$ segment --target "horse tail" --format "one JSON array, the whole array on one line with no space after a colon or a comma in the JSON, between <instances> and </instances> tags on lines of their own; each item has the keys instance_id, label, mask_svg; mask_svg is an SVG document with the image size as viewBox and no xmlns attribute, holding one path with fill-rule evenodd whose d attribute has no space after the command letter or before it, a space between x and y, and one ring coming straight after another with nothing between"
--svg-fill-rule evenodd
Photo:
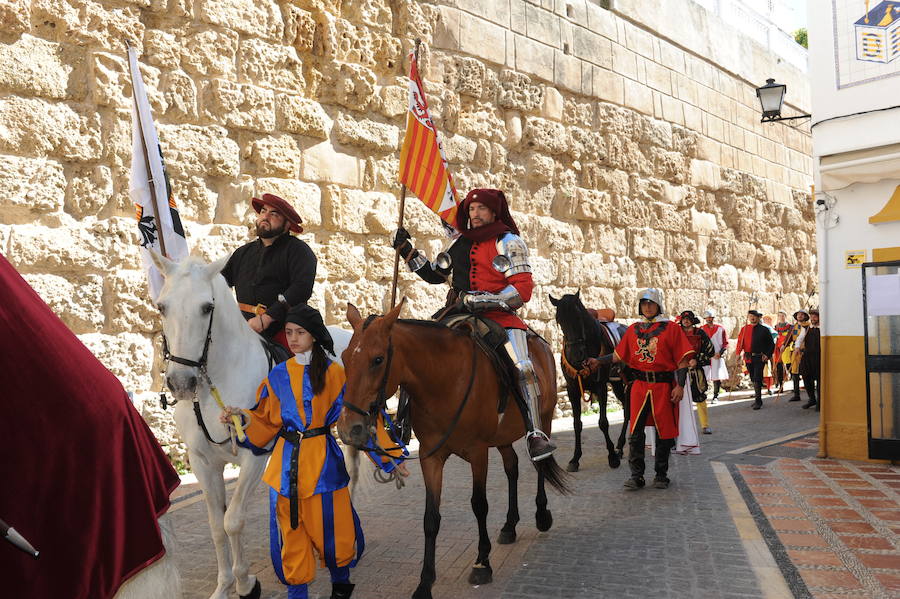
<instances>
[{"instance_id":1,"label":"horse tail","mask_svg":"<svg viewBox=\"0 0 900 599\"><path fill-rule=\"evenodd\" d=\"M572 490L569 485L570 477L559 465L556 461L554 456L551 456L533 463L535 468L539 475L543 476L544 480L561 494L566 495L572 494Z\"/></svg>"}]
</instances>

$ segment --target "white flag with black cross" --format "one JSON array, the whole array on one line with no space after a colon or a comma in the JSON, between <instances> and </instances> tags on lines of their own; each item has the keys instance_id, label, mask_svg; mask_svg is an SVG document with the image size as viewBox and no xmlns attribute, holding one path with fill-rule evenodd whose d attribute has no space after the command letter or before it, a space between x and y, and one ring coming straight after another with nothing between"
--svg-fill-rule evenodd
<instances>
[{"instance_id":1,"label":"white flag with black cross","mask_svg":"<svg viewBox=\"0 0 900 599\"><path fill-rule=\"evenodd\" d=\"M128 56L133 92L132 123L133 153L131 167L130 196L135 205L143 265L147 274L151 299L155 301L163 285L163 278L151 258L150 252L154 251L176 262L188 255L188 245L166 170L157 133L134 47L128 45Z\"/></svg>"}]
</instances>

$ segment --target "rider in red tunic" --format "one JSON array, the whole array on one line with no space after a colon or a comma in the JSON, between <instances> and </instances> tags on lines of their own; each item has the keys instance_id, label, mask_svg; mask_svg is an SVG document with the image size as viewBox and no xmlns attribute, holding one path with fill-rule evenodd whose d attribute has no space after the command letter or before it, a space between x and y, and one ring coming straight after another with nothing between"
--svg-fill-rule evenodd
<instances>
[{"instance_id":1,"label":"rider in red tunic","mask_svg":"<svg viewBox=\"0 0 900 599\"><path fill-rule=\"evenodd\" d=\"M540 390L527 345L527 326L514 312L530 299L534 288L527 248L509 211L508 203L502 191L493 189L474 189L469 193L457 211L457 229L461 234L445 253L441 254L433 264L411 245L409 233L401 227L392 243L413 271L430 284L452 283L447 303L454 303L460 298L465 309L491 319L506 329L508 341L504 346L519 374L519 386L530 416L530 429L527 436L527 448L532 461L548 458L557 447L540 428Z\"/></svg>"},{"instance_id":2,"label":"rider in red tunic","mask_svg":"<svg viewBox=\"0 0 900 599\"><path fill-rule=\"evenodd\" d=\"M588 359L586 363L593 371L603 363L618 361L625 363L631 370L630 414L629 461L631 476L624 485L627 490L637 490L644 486L644 469L645 425L655 425L659 439L656 447L654 488L667 488L670 481L667 476L669 456L678 434L677 403L682 399L688 361L695 352L681 327L671 322L664 316L662 291L651 288L642 291L638 297L641 320L630 325L612 355Z\"/></svg>"}]
</instances>

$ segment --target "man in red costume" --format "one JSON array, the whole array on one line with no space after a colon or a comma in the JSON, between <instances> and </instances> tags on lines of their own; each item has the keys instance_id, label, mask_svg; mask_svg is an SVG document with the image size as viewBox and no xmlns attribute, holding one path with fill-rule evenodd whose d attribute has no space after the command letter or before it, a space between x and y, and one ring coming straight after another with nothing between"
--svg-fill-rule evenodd
<instances>
[{"instance_id":1,"label":"man in red costume","mask_svg":"<svg viewBox=\"0 0 900 599\"><path fill-rule=\"evenodd\" d=\"M548 458L557 447L540 428L540 390L527 345L527 326L514 312L530 299L534 288L527 246L520 236L502 191L494 189L475 189L470 191L458 210L456 227L460 234L447 251L440 254L433 264L411 245L409 233L402 228L397 231L392 244L412 270L428 283L435 284L450 282L452 288L447 303L454 303L461 297L464 308L496 322L507 330L507 342L504 346L519 374L519 387L530 417L527 447L532 461Z\"/></svg>"},{"instance_id":2,"label":"man in red costume","mask_svg":"<svg viewBox=\"0 0 900 599\"><path fill-rule=\"evenodd\" d=\"M741 330L738 337L737 351L741 352L754 386L755 399L751 409L758 410L762 407L761 391L763 384L765 363L771 358L775 345L770 329L761 323L762 314L756 310L748 310L748 323Z\"/></svg>"},{"instance_id":3,"label":"man in red costume","mask_svg":"<svg viewBox=\"0 0 900 599\"><path fill-rule=\"evenodd\" d=\"M677 406L683 396L688 363L694 351L682 328L665 318L662 291L651 288L642 291L638 296L638 304L641 320L630 326L611 355L587 359L586 365L593 370L605 363L616 361L624 362L631 370L630 415L629 460L631 476L624 484L626 490L637 490L645 486L644 474L645 466L645 426L655 426L659 440L656 445L654 488L665 489L669 486L668 469L669 456L678 434Z\"/></svg>"},{"instance_id":4,"label":"man in red costume","mask_svg":"<svg viewBox=\"0 0 900 599\"><path fill-rule=\"evenodd\" d=\"M38 560L0 541L0 570L3 574L3 597L26 598L109 599L126 580L165 555L158 519L169 508L169 494L179 483L178 476L116 377L103 366L0 255L0 287L3 291L3 305L0 309L0 370L3 374L4 447L0 467L0 517L25 537L41 553Z\"/></svg>"}]
</instances>

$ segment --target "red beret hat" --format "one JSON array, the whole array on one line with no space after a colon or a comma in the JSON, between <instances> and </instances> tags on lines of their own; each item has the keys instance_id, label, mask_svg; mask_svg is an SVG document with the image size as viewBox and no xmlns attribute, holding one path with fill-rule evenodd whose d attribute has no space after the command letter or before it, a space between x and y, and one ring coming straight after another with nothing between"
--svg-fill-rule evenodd
<instances>
[{"instance_id":1,"label":"red beret hat","mask_svg":"<svg viewBox=\"0 0 900 599\"><path fill-rule=\"evenodd\" d=\"M299 215L287 201L273 194L266 193L260 198L252 198L251 203L255 211L259 213L263 205L266 205L282 214L290 225L289 230L294 233L302 233L302 221Z\"/></svg>"}]
</instances>

